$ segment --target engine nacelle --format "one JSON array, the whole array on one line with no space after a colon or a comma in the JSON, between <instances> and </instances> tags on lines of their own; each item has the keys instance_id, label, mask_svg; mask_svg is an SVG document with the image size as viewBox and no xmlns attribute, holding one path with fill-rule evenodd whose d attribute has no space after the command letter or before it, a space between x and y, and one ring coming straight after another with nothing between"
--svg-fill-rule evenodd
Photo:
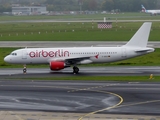
<instances>
[{"instance_id":1,"label":"engine nacelle","mask_svg":"<svg viewBox=\"0 0 160 120\"><path fill-rule=\"evenodd\" d=\"M64 62L52 61L50 63L50 69L53 70L60 70L65 68L66 66Z\"/></svg>"}]
</instances>

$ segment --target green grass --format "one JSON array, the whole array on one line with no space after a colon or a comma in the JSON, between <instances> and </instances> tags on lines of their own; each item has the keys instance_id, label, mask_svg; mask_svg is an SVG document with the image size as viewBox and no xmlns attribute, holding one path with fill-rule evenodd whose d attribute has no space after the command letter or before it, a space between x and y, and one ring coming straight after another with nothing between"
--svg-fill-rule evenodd
<instances>
[{"instance_id":1,"label":"green grass","mask_svg":"<svg viewBox=\"0 0 160 120\"><path fill-rule=\"evenodd\" d=\"M71 24L65 23L16 23L4 24L0 24L0 41L128 41L138 29L142 24L142 22L130 22L128 23L113 23L113 27L112 29L108 29L102 30L97 28L97 23L69 23ZM153 24L149 40L154 41L159 41L160 39L159 35L160 27L160 22L153 22Z\"/></svg>"},{"instance_id":2,"label":"green grass","mask_svg":"<svg viewBox=\"0 0 160 120\"><path fill-rule=\"evenodd\" d=\"M111 29L101 30L97 28L97 23L93 22L93 23L47 23L42 22L44 23L6 23L0 24L0 41L128 41L138 29L142 24L142 22L138 22L118 23L113 23L113 28ZM114 19L122 20L120 19L131 20L137 19L142 20L159 20L160 16L150 16L149 14L137 13L125 13L123 14L109 14L81 15L72 15L50 16L0 16L0 21L21 20L43 20L47 19L54 20L81 20L85 19L90 20L97 20L97 19L101 20L105 17L110 20L116 20ZM160 39L159 35L160 27L160 22L153 22L152 30L151 32L150 39L148 40L155 41L159 41Z\"/></svg>"},{"instance_id":3,"label":"green grass","mask_svg":"<svg viewBox=\"0 0 160 120\"><path fill-rule=\"evenodd\" d=\"M38 77L34 78L36 77L32 78L21 78L19 79L28 80L71 80L75 81L79 80L88 81L114 81L129 82L160 82L160 76L153 76L153 79L148 79L150 78L149 74L148 76L79 76L75 75L77 76L63 77L53 77L55 76L51 77Z\"/></svg>"},{"instance_id":4,"label":"green grass","mask_svg":"<svg viewBox=\"0 0 160 120\"><path fill-rule=\"evenodd\" d=\"M93 67L98 66L159 66L160 64L159 59L160 61L160 48L157 48L155 51L155 52L142 56L126 60L117 62L110 63L96 64L90 64L84 66L95 66ZM17 48L0 48L0 68L18 68L16 67L22 68L22 65L17 65L5 63L3 59L4 59L4 57L10 53L12 51L16 49L19 49ZM35 68L39 67L37 68L42 67L47 67L48 69L49 65L28 65L28 67L35 67L33 68L37 67Z\"/></svg>"}]
</instances>

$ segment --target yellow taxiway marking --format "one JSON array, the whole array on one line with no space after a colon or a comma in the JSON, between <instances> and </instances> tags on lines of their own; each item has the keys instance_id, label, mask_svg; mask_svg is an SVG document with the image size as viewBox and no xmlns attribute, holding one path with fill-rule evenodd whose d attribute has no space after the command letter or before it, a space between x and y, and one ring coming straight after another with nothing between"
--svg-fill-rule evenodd
<instances>
[{"instance_id":1,"label":"yellow taxiway marking","mask_svg":"<svg viewBox=\"0 0 160 120\"><path fill-rule=\"evenodd\" d=\"M120 99L120 102L113 106L109 107L99 110L86 114L79 118L78 120L82 120L83 118L88 116L91 115L95 114L96 113L104 111L115 108L121 104L122 104L123 100L123 99L120 95L110 92L103 91L89 90L90 91L98 92L103 93L110 94L116 96Z\"/></svg>"},{"instance_id":2,"label":"yellow taxiway marking","mask_svg":"<svg viewBox=\"0 0 160 120\"><path fill-rule=\"evenodd\" d=\"M99 86L92 87L84 88L71 88L69 89L74 89L76 90L67 91L70 92L81 91L86 90L87 91L91 91L93 89L97 89L106 87L111 86L119 85L119 83L117 84L112 84Z\"/></svg>"}]
</instances>

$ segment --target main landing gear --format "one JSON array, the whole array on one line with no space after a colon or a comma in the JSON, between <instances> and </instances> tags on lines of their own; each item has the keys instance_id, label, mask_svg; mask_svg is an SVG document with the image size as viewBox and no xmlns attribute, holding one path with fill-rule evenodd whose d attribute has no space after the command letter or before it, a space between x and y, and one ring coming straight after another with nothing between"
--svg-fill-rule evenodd
<instances>
[{"instance_id":1,"label":"main landing gear","mask_svg":"<svg viewBox=\"0 0 160 120\"><path fill-rule=\"evenodd\" d=\"M76 66L73 67L73 72L74 74L78 74L79 70L80 69Z\"/></svg>"}]
</instances>

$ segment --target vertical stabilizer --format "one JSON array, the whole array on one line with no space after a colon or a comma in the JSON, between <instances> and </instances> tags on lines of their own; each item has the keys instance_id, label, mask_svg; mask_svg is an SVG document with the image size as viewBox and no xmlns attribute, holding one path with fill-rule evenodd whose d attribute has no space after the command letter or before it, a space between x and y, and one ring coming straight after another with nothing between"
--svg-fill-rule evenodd
<instances>
[{"instance_id":1,"label":"vertical stabilizer","mask_svg":"<svg viewBox=\"0 0 160 120\"><path fill-rule=\"evenodd\" d=\"M146 10L144 6L142 4L141 6L142 8L142 12L146 12Z\"/></svg>"},{"instance_id":2,"label":"vertical stabilizer","mask_svg":"<svg viewBox=\"0 0 160 120\"><path fill-rule=\"evenodd\" d=\"M147 22L143 23L143 24L139 29L130 40L125 46L136 47L146 47L148 42L150 32L152 23L150 22Z\"/></svg>"}]
</instances>

